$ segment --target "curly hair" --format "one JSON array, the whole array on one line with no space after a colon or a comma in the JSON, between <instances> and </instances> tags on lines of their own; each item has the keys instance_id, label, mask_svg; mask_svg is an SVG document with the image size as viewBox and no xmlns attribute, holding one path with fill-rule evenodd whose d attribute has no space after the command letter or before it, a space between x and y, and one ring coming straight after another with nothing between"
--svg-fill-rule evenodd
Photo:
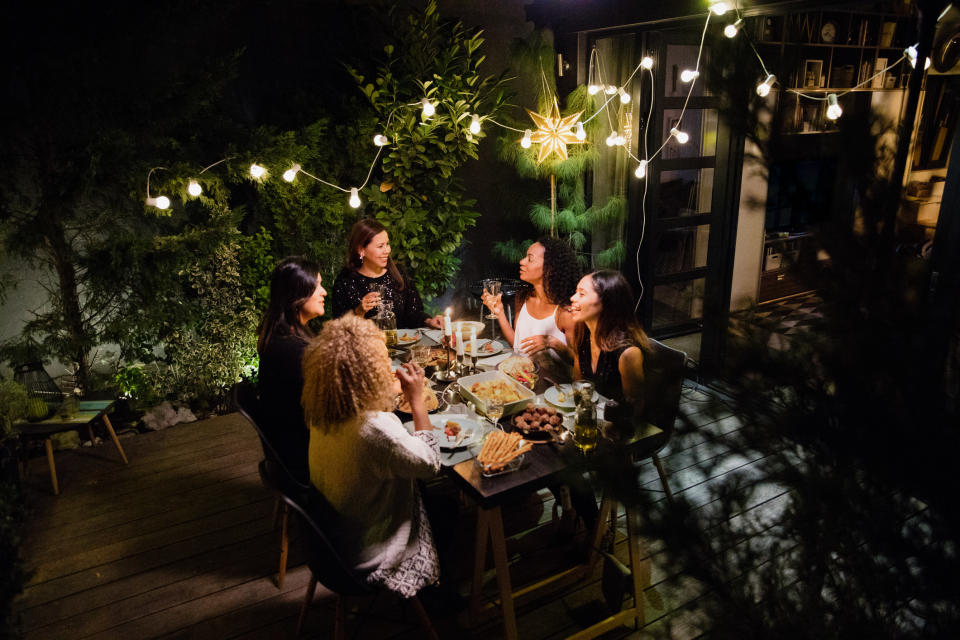
<instances>
[{"instance_id":1,"label":"curly hair","mask_svg":"<svg viewBox=\"0 0 960 640\"><path fill-rule=\"evenodd\" d=\"M568 306L581 276L579 265L575 252L566 240L545 236L534 241L544 247L543 285L545 294L549 303L563 307ZM533 291L528 289L517 296L518 310Z\"/></svg>"},{"instance_id":2,"label":"curly hair","mask_svg":"<svg viewBox=\"0 0 960 640\"><path fill-rule=\"evenodd\" d=\"M386 346L380 331L373 322L350 313L325 323L320 333L306 348L303 359L304 382L301 400L307 425L326 433L339 429L343 424L367 411L389 410L393 399L393 376Z\"/></svg>"}]
</instances>

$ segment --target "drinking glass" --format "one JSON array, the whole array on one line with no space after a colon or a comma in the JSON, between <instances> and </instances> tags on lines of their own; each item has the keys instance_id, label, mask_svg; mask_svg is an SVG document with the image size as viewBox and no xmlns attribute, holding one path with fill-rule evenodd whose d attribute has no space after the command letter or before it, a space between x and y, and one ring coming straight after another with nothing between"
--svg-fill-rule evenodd
<instances>
[{"instance_id":1,"label":"drinking glass","mask_svg":"<svg viewBox=\"0 0 960 640\"><path fill-rule=\"evenodd\" d=\"M497 421L502 417L504 409L503 403L499 401L491 399L486 402L485 411L487 417L488 417L495 427L497 426Z\"/></svg>"},{"instance_id":2,"label":"drinking glass","mask_svg":"<svg viewBox=\"0 0 960 640\"><path fill-rule=\"evenodd\" d=\"M389 287L382 283L371 283L369 287L369 291L378 293L380 296L380 302L377 310L379 314L382 311L384 303L388 302L392 304L392 300L388 297Z\"/></svg>"},{"instance_id":3,"label":"drinking glass","mask_svg":"<svg viewBox=\"0 0 960 640\"><path fill-rule=\"evenodd\" d=\"M393 309L392 301L382 301L379 312L375 319L377 326L383 331L386 344L389 348L397 346L397 335L396 318Z\"/></svg>"},{"instance_id":4,"label":"drinking glass","mask_svg":"<svg viewBox=\"0 0 960 640\"><path fill-rule=\"evenodd\" d=\"M426 368L431 354L431 347L428 345L415 345L411 348L412 360L422 368Z\"/></svg>"},{"instance_id":5,"label":"drinking glass","mask_svg":"<svg viewBox=\"0 0 960 640\"><path fill-rule=\"evenodd\" d=\"M484 288L487 293L495 297L501 293L501 282L498 280L489 279L483 281ZM485 317L488 319L496 319L497 315L491 310Z\"/></svg>"},{"instance_id":6,"label":"drinking glass","mask_svg":"<svg viewBox=\"0 0 960 640\"><path fill-rule=\"evenodd\" d=\"M591 451L596 447L598 435L599 435L597 421L594 412L594 408L591 403L585 403L577 408L574 421L574 443L582 452L587 453Z\"/></svg>"}]
</instances>

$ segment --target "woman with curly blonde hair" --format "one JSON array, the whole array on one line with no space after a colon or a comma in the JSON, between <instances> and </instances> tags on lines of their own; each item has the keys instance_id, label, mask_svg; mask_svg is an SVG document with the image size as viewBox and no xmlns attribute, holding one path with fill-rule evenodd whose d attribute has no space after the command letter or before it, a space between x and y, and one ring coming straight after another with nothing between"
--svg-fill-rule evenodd
<instances>
[{"instance_id":1,"label":"woman with curly blonde hair","mask_svg":"<svg viewBox=\"0 0 960 640\"><path fill-rule=\"evenodd\" d=\"M413 597L423 587L437 581L439 570L436 548L416 480L433 476L440 468L438 440L429 421L422 394L424 380L423 369L409 362L393 373L382 334L371 321L349 314L325 324L318 337L308 346L303 359L304 381L302 400L306 422L310 428L309 465L311 482L325 496L339 516L333 540L344 557L372 584L382 585L404 597ZM411 406L415 431L411 435L390 411L400 388Z\"/></svg>"}]
</instances>

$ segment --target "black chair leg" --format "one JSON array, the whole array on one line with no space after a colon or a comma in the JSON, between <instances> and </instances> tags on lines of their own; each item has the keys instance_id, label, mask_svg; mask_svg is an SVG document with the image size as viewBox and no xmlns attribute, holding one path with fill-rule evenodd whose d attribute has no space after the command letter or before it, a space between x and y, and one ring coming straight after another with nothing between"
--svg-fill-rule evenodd
<instances>
[{"instance_id":1,"label":"black chair leg","mask_svg":"<svg viewBox=\"0 0 960 640\"><path fill-rule=\"evenodd\" d=\"M673 496L668 484L666 475L659 457L655 453L651 457L659 476L665 493L668 500L672 505L673 502Z\"/></svg>"},{"instance_id":2,"label":"black chair leg","mask_svg":"<svg viewBox=\"0 0 960 640\"><path fill-rule=\"evenodd\" d=\"M430 619L421 602L417 596L413 596L410 601L426 633L426 637L430 640L439 640L435 630Z\"/></svg>"},{"instance_id":3,"label":"black chair leg","mask_svg":"<svg viewBox=\"0 0 960 640\"><path fill-rule=\"evenodd\" d=\"M307 610L313 600L318 581L316 575L311 572L311 576L298 620L296 632L297 638L301 635L303 623L304 623Z\"/></svg>"},{"instance_id":4,"label":"black chair leg","mask_svg":"<svg viewBox=\"0 0 960 640\"><path fill-rule=\"evenodd\" d=\"M287 565L289 548L288 523L289 521L289 511L287 503L283 501L282 505L281 528L281 545L279 567L276 579L277 588L282 589L284 583Z\"/></svg>"},{"instance_id":5,"label":"black chair leg","mask_svg":"<svg viewBox=\"0 0 960 640\"><path fill-rule=\"evenodd\" d=\"M344 598L338 595L336 601L335 619L334 640L345 640L346 634L345 623L346 619L346 615Z\"/></svg>"}]
</instances>

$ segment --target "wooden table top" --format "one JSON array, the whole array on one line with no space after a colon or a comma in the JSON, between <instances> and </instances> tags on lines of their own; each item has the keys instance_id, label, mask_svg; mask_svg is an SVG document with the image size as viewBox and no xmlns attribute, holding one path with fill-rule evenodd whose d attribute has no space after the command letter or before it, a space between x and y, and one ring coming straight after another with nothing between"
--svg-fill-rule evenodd
<instances>
[{"instance_id":1,"label":"wooden table top","mask_svg":"<svg viewBox=\"0 0 960 640\"><path fill-rule=\"evenodd\" d=\"M75 414L68 417L62 417L59 411L49 418L41 421L33 422L26 421L17 423L13 428L19 433L29 436L43 436L75 428L87 424L112 407L114 400L91 400L78 402L78 410Z\"/></svg>"}]
</instances>

